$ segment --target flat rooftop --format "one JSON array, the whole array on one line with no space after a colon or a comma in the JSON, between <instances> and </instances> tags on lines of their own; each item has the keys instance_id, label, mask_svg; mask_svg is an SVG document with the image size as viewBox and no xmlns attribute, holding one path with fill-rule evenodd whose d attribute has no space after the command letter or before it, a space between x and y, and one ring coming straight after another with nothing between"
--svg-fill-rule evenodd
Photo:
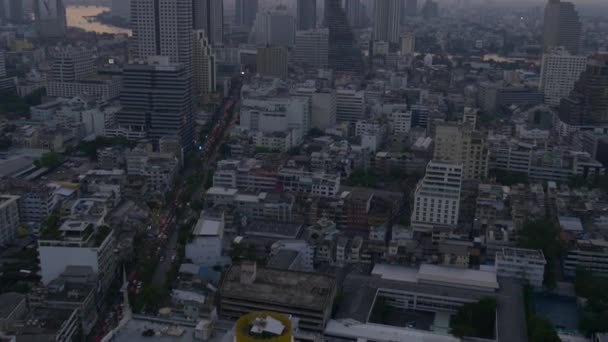
<instances>
[{"instance_id":1,"label":"flat rooftop","mask_svg":"<svg viewBox=\"0 0 608 342\"><path fill-rule=\"evenodd\" d=\"M214 219L204 218L200 218L197 222L195 227L193 231L193 235L198 236L217 236L221 235L222 231L222 222Z\"/></svg>"},{"instance_id":2,"label":"flat rooftop","mask_svg":"<svg viewBox=\"0 0 608 342\"><path fill-rule=\"evenodd\" d=\"M194 325L197 322L187 325L175 325L175 322L159 320L133 318L128 321L119 331L115 332L111 339L114 342L188 342L195 341L194 336ZM235 336L230 332L225 334L221 333L217 333L207 342L232 342ZM148 337L142 335L143 332L150 329L153 330L156 335Z\"/></svg>"},{"instance_id":3,"label":"flat rooftop","mask_svg":"<svg viewBox=\"0 0 608 342\"><path fill-rule=\"evenodd\" d=\"M313 310L324 310L329 303L332 293L337 285L335 277L328 275L272 269L257 267L255 279L252 284L241 283L241 265L233 265L227 273L221 287L222 297L242 299L247 301L252 300L280 305L307 308Z\"/></svg>"},{"instance_id":4,"label":"flat rooftop","mask_svg":"<svg viewBox=\"0 0 608 342\"><path fill-rule=\"evenodd\" d=\"M346 319L340 320L330 320L327 325L324 332L326 336L325 340L330 342L335 340L331 337L353 339L360 341L381 341L385 342L394 341L421 342L457 342L461 339L448 335L444 335L432 332L378 324L368 323L361 323L355 320Z\"/></svg>"},{"instance_id":5,"label":"flat rooftop","mask_svg":"<svg viewBox=\"0 0 608 342\"><path fill-rule=\"evenodd\" d=\"M272 238L283 239L296 239L302 231L302 225L298 224L282 222L261 220L257 221L253 221L244 228L244 235L252 237Z\"/></svg>"},{"instance_id":6,"label":"flat rooftop","mask_svg":"<svg viewBox=\"0 0 608 342\"><path fill-rule=\"evenodd\" d=\"M545 262L544 254L543 254L542 250L531 249L517 248L503 248L502 251L497 253L497 258L502 258L506 257L510 258L527 259Z\"/></svg>"}]
</instances>

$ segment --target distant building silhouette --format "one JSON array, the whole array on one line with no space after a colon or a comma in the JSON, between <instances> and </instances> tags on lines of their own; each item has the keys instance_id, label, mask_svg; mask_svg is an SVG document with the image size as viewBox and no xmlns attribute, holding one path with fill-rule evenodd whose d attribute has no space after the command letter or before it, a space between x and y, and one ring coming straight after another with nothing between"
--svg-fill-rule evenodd
<instances>
[{"instance_id":1,"label":"distant building silhouette","mask_svg":"<svg viewBox=\"0 0 608 342\"><path fill-rule=\"evenodd\" d=\"M573 54L578 54L580 47L581 25L578 14L573 4L569 2L562 2L559 0L550 0L545 7L544 17L543 38L543 43L544 51L548 51L555 47L563 47Z\"/></svg>"},{"instance_id":2,"label":"distant building silhouette","mask_svg":"<svg viewBox=\"0 0 608 342\"><path fill-rule=\"evenodd\" d=\"M346 16L341 6L341 0L325 0L325 22L329 30L329 62L330 68L339 71L346 71L359 72L363 71L363 61L361 51L355 46L354 37Z\"/></svg>"}]
</instances>

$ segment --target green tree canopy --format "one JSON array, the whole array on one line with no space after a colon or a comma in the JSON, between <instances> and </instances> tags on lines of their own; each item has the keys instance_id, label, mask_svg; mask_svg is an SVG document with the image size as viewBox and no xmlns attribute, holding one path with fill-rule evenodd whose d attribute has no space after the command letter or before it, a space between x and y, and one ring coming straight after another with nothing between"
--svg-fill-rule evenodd
<instances>
[{"instance_id":1,"label":"green tree canopy","mask_svg":"<svg viewBox=\"0 0 608 342\"><path fill-rule=\"evenodd\" d=\"M496 300L492 298L485 298L477 302L463 305L451 319L450 324L451 333L455 336L460 337L494 338L496 309L497 305Z\"/></svg>"}]
</instances>

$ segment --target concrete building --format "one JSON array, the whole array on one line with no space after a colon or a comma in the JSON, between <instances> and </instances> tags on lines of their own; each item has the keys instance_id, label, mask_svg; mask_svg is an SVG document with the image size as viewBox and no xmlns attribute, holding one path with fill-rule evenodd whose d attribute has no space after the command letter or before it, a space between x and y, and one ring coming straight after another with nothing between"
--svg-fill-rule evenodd
<instances>
[{"instance_id":1,"label":"concrete building","mask_svg":"<svg viewBox=\"0 0 608 342\"><path fill-rule=\"evenodd\" d=\"M564 261L564 272L567 276L574 277L578 268L585 269L597 275L604 276L608 276L608 242L604 240L578 240L573 248L569 250Z\"/></svg>"},{"instance_id":2,"label":"concrete building","mask_svg":"<svg viewBox=\"0 0 608 342\"><path fill-rule=\"evenodd\" d=\"M124 66L123 86L120 97L122 108L116 115L118 125L130 131L145 132L154 143L164 136L179 136L183 148L189 148L192 144L194 135L192 89L192 80L186 67L179 64L171 63L167 57L150 58L147 62L139 62Z\"/></svg>"},{"instance_id":3,"label":"concrete building","mask_svg":"<svg viewBox=\"0 0 608 342\"><path fill-rule=\"evenodd\" d=\"M18 236L18 231L20 223L19 208L19 204L20 196L4 195L0 195L0 246L6 245Z\"/></svg>"},{"instance_id":4,"label":"concrete building","mask_svg":"<svg viewBox=\"0 0 608 342\"><path fill-rule=\"evenodd\" d=\"M235 0L235 24L239 26L243 26L249 28L251 28L254 24L258 10L258 0Z\"/></svg>"},{"instance_id":5,"label":"concrete building","mask_svg":"<svg viewBox=\"0 0 608 342\"><path fill-rule=\"evenodd\" d=\"M361 28L364 24L365 15L363 7L360 0L345 0L344 5L344 11L351 27L356 29Z\"/></svg>"},{"instance_id":6,"label":"concrete building","mask_svg":"<svg viewBox=\"0 0 608 342\"><path fill-rule=\"evenodd\" d=\"M413 55L415 52L416 47L415 43L416 37L415 39L415 34L412 32L407 32L401 35L401 55L405 56L406 55Z\"/></svg>"},{"instance_id":7,"label":"concrete building","mask_svg":"<svg viewBox=\"0 0 608 342\"><path fill-rule=\"evenodd\" d=\"M36 33L40 38L57 38L64 37L67 31L66 10L63 0L35 0L33 3Z\"/></svg>"},{"instance_id":8,"label":"concrete building","mask_svg":"<svg viewBox=\"0 0 608 342\"><path fill-rule=\"evenodd\" d=\"M402 19L405 17L416 17L418 14L418 1L416 0L405 0L404 10L401 12L403 12Z\"/></svg>"},{"instance_id":9,"label":"concrete building","mask_svg":"<svg viewBox=\"0 0 608 342\"><path fill-rule=\"evenodd\" d=\"M549 0L546 5L544 12L543 35L543 43L544 51L548 52L551 49L557 47L563 47L571 53L575 55L579 53L581 42L581 23L577 12L574 5L569 2L562 2L559 0Z\"/></svg>"},{"instance_id":10,"label":"concrete building","mask_svg":"<svg viewBox=\"0 0 608 342\"><path fill-rule=\"evenodd\" d=\"M179 168L179 156L176 156L174 152L166 153L152 152L151 146L139 145L126 153L126 168L128 176L136 176L145 182L145 191L152 194L160 194L164 193L170 189L173 183L174 178Z\"/></svg>"},{"instance_id":11,"label":"concrete building","mask_svg":"<svg viewBox=\"0 0 608 342\"><path fill-rule=\"evenodd\" d=\"M287 48L294 45L296 26L295 18L285 10L277 10L275 11L258 12L256 18L254 30L256 41L257 46L278 46Z\"/></svg>"},{"instance_id":12,"label":"concrete building","mask_svg":"<svg viewBox=\"0 0 608 342\"><path fill-rule=\"evenodd\" d=\"M186 258L190 259L195 264L200 266L211 267L221 264L222 260L223 242L223 238L225 223L223 215L219 217L211 217L207 216L202 212L192 232L193 236L192 241L186 245L185 254Z\"/></svg>"},{"instance_id":13,"label":"concrete building","mask_svg":"<svg viewBox=\"0 0 608 342\"><path fill-rule=\"evenodd\" d=\"M131 10L131 0L112 0L111 3L111 15L119 17L125 20L130 20Z\"/></svg>"},{"instance_id":14,"label":"concrete building","mask_svg":"<svg viewBox=\"0 0 608 342\"><path fill-rule=\"evenodd\" d=\"M457 225L459 216L461 186L463 171L462 165L431 161L427 166L426 172L424 178L418 183L415 193L414 206L411 221L412 227L416 230L428 232L435 227L444 227L453 228Z\"/></svg>"},{"instance_id":15,"label":"concrete building","mask_svg":"<svg viewBox=\"0 0 608 342\"><path fill-rule=\"evenodd\" d=\"M195 95L207 95L216 92L216 58L204 30L194 30L193 35L193 80L195 88Z\"/></svg>"},{"instance_id":16,"label":"concrete building","mask_svg":"<svg viewBox=\"0 0 608 342\"><path fill-rule=\"evenodd\" d=\"M317 11L316 0L297 0L297 30L308 30L316 28L317 16L316 18Z\"/></svg>"},{"instance_id":17,"label":"concrete building","mask_svg":"<svg viewBox=\"0 0 608 342\"><path fill-rule=\"evenodd\" d=\"M374 41L385 41L394 44L399 44L399 37L401 17L401 12L402 0L374 0L374 15L373 38Z\"/></svg>"},{"instance_id":18,"label":"concrete building","mask_svg":"<svg viewBox=\"0 0 608 342\"><path fill-rule=\"evenodd\" d=\"M478 101L479 108L488 113L494 113L498 110L502 109L511 105L526 105L530 106L535 105L542 104L544 100L544 95L539 91L537 87L532 87L525 85L511 85L499 83L483 82L479 84Z\"/></svg>"},{"instance_id":19,"label":"concrete building","mask_svg":"<svg viewBox=\"0 0 608 342\"><path fill-rule=\"evenodd\" d=\"M193 4L192 0L131 0L132 53L135 59L145 60L152 56L163 56L168 57L170 62L183 64L187 71L191 69L192 55Z\"/></svg>"},{"instance_id":20,"label":"concrete building","mask_svg":"<svg viewBox=\"0 0 608 342\"><path fill-rule=\"evenodd\" d=\"M566 49L556 49L542 55L541 76L539 86L539 90L545 95L545 103L552 106L558 106L562 98L568 97L573 89L576 81L578 81L587 64L587 57L578 55L571 55Z\"/></svg>"},{"instance_id":21,"label":"concrete building","mask_svg":"<svg viewBox=\"0 0 608 342\"><path fill-rule=\"evenodd\" d=\"M20 222L23 224L36 226L46 219L50 215L56 204L56 200L52 188L42 184L31 183L26 181L19 181L15 180L3 187L1 192L20 197L18 202L19 208Z\"/></svg>"},{"instance_id":22,"label":"concrete building","mask_svg":"<svg viewBox=\"0 0 608 342\"><path fill-rule=\"evenodd\" d=\"M240 115L240 126L250 131L256 132L259 131L265 133L295 131L293 139L298 142L302 140L310 128L311 122L310 104L307 99L298 97L290 97L282 98L279 97L270 99L244 99Z\"/></svg>"},{"instance_id":23,"label":"concrete building","mask_svg":"<svg viewBox=\"0 0 608 342\"><path fill-rule=\"evenodd\" d=\"M0 18L10 23L17 24L22 24L25 18L24 15L24 4L22 0L5 0L2 2L0 4L3 8L0 9Z\"/></svg>"},{"instance_id":24,"label":"concrete building","mask_svg":"<svg viewBox=\"0 0 608 342\"><path fill-rule=\"evenodd\" d=\"M209 42L212 46L223 44L224 30L224 0L191 0L192 4L193 26L195 30L204 30L207 34Z\"/></svg>"},{"instance_id":25,"label":"concrete building","mask_svg":"<svg viewBox=\"0 0 608 342\"><path fill-rule=\"evenodd\" d=\"M329 60L329 31L326 29L312 29L304 31L297 31L295 38L294 58L296 62L306 65L319 68L324 68L328 66Z\"/></svg>"},{"instance_id":26,"label":"concrete building","mask_svg":"<svg viewBox=\"0 0 608 342\"><path fill-rule=\"evenodd\" d=\"M337 89L336 94L336 122L346 122L353 123L363 118L365 113L365 92L347 89Z\"/></svg>"},{"instance_id":27,"label":"concrete building","mask_svg":"<svg viewBox=\"0 0 608 342\"><path fill-rule=\"evenodd\" d=\"M311 116L311 121L310 128L317 128L323 130L332 127L336 124L336 113L337 109L336 96L336 90L327 88L319 90L314 87L299 87L292 92L292 95L300 97L307 98L309 101Z\"/></svg>"},{"instance_id":28,"label":"concrete building","mask_svg":"<svg viewBox=\"0 0 608 342\"><path fill-rule=\"evenodd\" d=\"M527 282L531 285L538 288L542 287L544 278L544 274L546 262L542 250L538 250L515 248L504 248L496 253L495 264L497 275L500 276L514 278Z\"/></svg>"},{"instance_id":29,"label":"concrete building","mask_svg":"<svg viewBox=\"0 0 608 342\"><path fill-rule=\"evenodd\" d=\"M341 5L341 1L325 1L325 23L330 32L330 43L329 62L331 70L341 71L362 72L364 67L363 60L360 49L356 46L354 36L347 17Z\"/></svg>"},{"instance_id":30,"label":"concrete building","mask_svg":"<svg viewBox=\"0 0 608 342\"><path fill-rule=\"evenodd\" d=\"M288 53L286 48L281 46L269 46L267 47L261 47L257 49L256 61L258 74L265 76L271 76L281 78L286 78L288 75Z\"/></svg>"},{"instance_id":31,"label":"concrete building","mask_svg":"<svg viewBox=\"0 0 608 342\"><path fill-rule=\"evenodd\" d=\"M48 236L43 233L38 242L38 250L40 257L40 267L41 281L45 286L61 275L68 266L90 266L98 276L102 290L107 290L114 279L116 272L117 260L114 252L115 244L114 232L108 226L95 228L81 221L65 221L58 230L58 235Z\"/></svg>"},{"instance_id":32,"label":"concrete building","mask_svg":"<svg viewBox=\"0 0 608 342\"><path fill-rule=\"evenodd\" d=\"M243 263L239 265L233 265L227 272L220 289L220 316L229 319L235 319L254 310L267 310L298 317L300 329L320 332L324 329L330 318L334 299L337 291L336 279L331 276L312 273L307 273L257 267L255 263Z\"/></svg>"}]
</instances>

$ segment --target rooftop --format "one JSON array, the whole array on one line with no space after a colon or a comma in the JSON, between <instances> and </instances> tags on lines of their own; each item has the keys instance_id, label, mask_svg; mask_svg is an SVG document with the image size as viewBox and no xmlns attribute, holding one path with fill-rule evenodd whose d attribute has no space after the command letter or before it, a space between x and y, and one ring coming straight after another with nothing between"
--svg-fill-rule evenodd
<instances>
[{"instance_id":1,"label":"rooftop","mask_svg":"<svg viewBox=\"0 0 608 342\"><path fill-rule=\"evenodd\" d=\"M335 277L328 275L281 270L257 267L252 284L241 283L241 265L233 265L227 273L221 287L222 297L238 298L282 305L308 308L314 310L324 310L330 303L332 294L337 285Z\"/></svg>"},{"instance_id":2,"label":"rooftop","mask_svg":"<svg viewBox=\"0 0 608 342\"><path fill-rule=\"evenodd\" d=\"M503 248L501 253L497 253L497 258L509 257L512 258L522 258L535 260L544 262L545 260L542 250L531 249L515 248Z\"/></svg>"},{"instance_id":3,"label":"rooftop","mask_svg":"<svg viewBox=\"0 0 608 342\"><path fill-rule=\"evenodd\" d=\"M248 226L244 228L245 235L252 237L271 238L284 239L288 238L295 239L300 235L303 226L300 224L259 220L261 221L252 221Z\"/></svg>"},{"instance_id":4,"label":"rooftop","mask_svg":"<svg viewBox=\"0 0 608 342\"><path fill-rule=\"evenodd\" d=\"M443 335L431 332L371 323L363 323L350 319L344 319L340 320L330 320L326 326L325 333L330 336L367 341L381 341L385 342L392 341L425 342L457 342L461 339L448 335ZM330 337L327 341L333 341Z\"/></svg>"},{"instance_id":5,"label":"rooftop","mask_svg":"<svg viewBox=\"0 0 608 342\"><path fill-rule=\"evenodd\" d=\"M223 222L214 219L204 218L200 218L197 222L195 227L193 231L193 235L198 236L217 236L221 235L223 227Z\"/></svg>"}]
</instances>

